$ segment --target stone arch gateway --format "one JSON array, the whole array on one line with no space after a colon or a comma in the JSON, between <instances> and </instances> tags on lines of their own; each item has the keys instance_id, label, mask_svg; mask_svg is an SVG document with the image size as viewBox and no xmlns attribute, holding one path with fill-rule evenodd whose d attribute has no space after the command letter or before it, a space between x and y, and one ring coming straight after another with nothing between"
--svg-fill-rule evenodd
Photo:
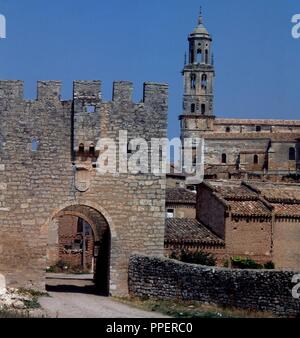
<instances>
[{"instance_id":1,"label":"stone arch gateway","mask_svg":"<svg viewBox=\"0 0 300 338\"><path fill-rule=\"evenodd\" d=\"M92 271L97 292L102 295L109 295L110 267L111 241L111 233L109 224L103 215L97 210L89 206L83 205L71 205L64 208L53 217L48 227L48 237L47 260L53 263L60 261L61 257L60 253L62 248L61 245L57 245L59 241L53 243L56 244L51 246L51 239L55 236L59 239L60 234L64 233L63 229L72 218L84 220L91 227L93 234L93 248L92 252L93 258L93 264ZM86 250L81 249L80 251L82 256L86 256ZM57 223L57 227L51 227L50 224ZM54 255L54 259L50 257ZM48 266L52 264L47 263Z\"/></svg>"},{"instance_id":2,"label":"stone arch gateway","mask_svg":"<svg viewBox=\"0 0 300 338\"><path fill-rule=\"evenodd\" d=\"M129 258L132 254L163 255L164 247L165 192L166 184L165 177L152 174L99 174L95 168L93 156L87 156L90 144L96 144L102 138L109 138L118 143L119 131L128 131L128 141L143 137L148 143L153 138L165 138L167 134L167 85L145 82L143 98L139 103L133 102L131 96L134 86L129 82L115 82L113 88L113 98L109 103L102 100L100 81L75 81L73 85L73 98L62 102L60 92L61 83L57 81L39 81L37 100L27 100L23 98L23 81L0 81L0 117L3 122L0 127L0 273L4 276L8 287L27 288L45 290L48 231L51 220L61 212L80 215L93 223L94 215L92 211L103 217L109 226L110 248L109 290L112 295L128 295L128 266ZM39 148L32 152L32 139L38 139ZM94 113L87 111L86 106L94 106ZM79 152L79 145L84 145L84 154Z\"/></svg>"}]
</instances>

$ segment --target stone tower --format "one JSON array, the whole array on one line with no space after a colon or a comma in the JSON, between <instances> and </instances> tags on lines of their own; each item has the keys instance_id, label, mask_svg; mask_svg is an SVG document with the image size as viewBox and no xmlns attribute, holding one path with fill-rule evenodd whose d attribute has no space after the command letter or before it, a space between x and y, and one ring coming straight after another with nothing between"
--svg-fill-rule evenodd
<instances>
[{"instance_id":1,"label":"stone tower","mask_svg":"<svg viewBox=\"0 0 300 338\"><path fill-rule=\"evenodd\" d=\"M190 134L188 135L183 131L188 130L196 130L199 132L203 132L211 130L214 118L213 111L214 92L213 91L213 82L215 74L213 62L212 45L212 40L211 36L208 32L203 23L202 13L200 13L198 20L198 24L194 31L188 36L189 48L188 62L186 62L182 73L184 78L183 114L180 118L182 121L182 136L193 136ZM202 136L198 134L194 136Z\"/></svg>"}]
</instances>

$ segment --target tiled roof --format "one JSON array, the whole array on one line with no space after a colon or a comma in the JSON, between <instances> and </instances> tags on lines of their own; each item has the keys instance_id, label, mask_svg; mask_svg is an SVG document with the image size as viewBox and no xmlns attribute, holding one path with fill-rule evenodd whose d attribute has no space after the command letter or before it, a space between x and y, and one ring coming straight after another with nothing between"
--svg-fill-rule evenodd
<instances>
[{"instance_id":1,"label":"tiled roof","mask_svg":"<svg viewBox=\"0 0 300 338\"><path fill-rule=\"evenodd\" d=\"M258 191L261 195L263 197L268 201L272 203L295 203L300 202L300 184L283 183L263 182L251 182L251 186Z\"/></svg>"},{"instance_id":2,"label":"tiled roof","mask_svg":"<svg viewBox=\"0 0 300 338\"><path fill-rule=\"evenodd\" d=\"M195 193L183 188L167 188L166 191L166 202L176 204L176 203L181 204L195 204L196 202L196 193Z\"/></svg>"},{"instance_id":3,"label":"tiled roof","mask_svg":"<svg viewBox=\"0 0 300 338\"><path fill-rule=\"evenodd\" d=\"M239 186L220 186L215 188L217 193L221 195L224 199L229 200L236 200L236 199L240 200L251 199L249 200L257 199L257 194L246 187L241 185Z\"/></svg>"},{"instance_id":4,"label":"tiled roof","mask_svg":"<svg viewBox=\"0 0 300 338\"><path fill-rule=\"evenodd\" d=\"M300 204L273 204L273 205L275 209L276 216L292 216L290 217L296 216L300 216Z\"/></svg>"},{"instance_id":5,"label":"tiled roof","mask_svg":"<svg viewBox=\"0 0 300 338\"><path fill-rule=\"evenodd\" d=\"M300 217L300 184L294 183L281 183L257 181L243 182L239 180L234 181L228 180L217 180L206 183L212 188L216 195L218 197L226 204L233 215L240 216L271 216L273 213L277 216L296 217Z\"/></svg>"},{"instance_id":6,"label":"tiled roof","mask_svg":"<svg viewBox=\"0 0 300 338\"><path fill-rule=\"evenodd\" d=\"M224 245L224 241L220 238L214 234L207 228L195 219L182 219L172 218L170 219L166 219L166 225L165 223L166 230L165 237L165 241L169 243L195 244L212 245Z\"/></svg>"},{"instance_id":7,"label":"tiled roof","mask_svg":"<svg viewBox=\"0 0 300 338\"><path fill-rule=\"evenodd\" d=\"M271 216L271 210L270 210L260 201L255 201L251 200L253 201L228 201L228 204L233 215L244 216Z\"/></svg>"},{"instance_id":8,"label":"tiled roof","mask_svg":"<svg viewBox=\"0 0 300 338\"><path fill-rule=\"evenodd\" d=\"M213 181L209 181L208 184L213 187L213 189L218 196L226 200L257 200L257 193L256 193L244 185L242 185L242 181L240 180L217 180Z\"/></svg>"}]
</instances>

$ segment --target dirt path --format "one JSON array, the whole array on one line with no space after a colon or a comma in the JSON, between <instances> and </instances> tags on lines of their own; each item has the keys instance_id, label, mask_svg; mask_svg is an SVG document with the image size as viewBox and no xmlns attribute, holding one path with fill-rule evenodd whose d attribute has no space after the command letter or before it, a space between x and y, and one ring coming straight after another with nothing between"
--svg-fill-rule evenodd
<instances>
[{"instance_id":1,"label":"dirt path","mask_svg":"<svg viewBox=\"0 0 300 338\"><path fill-rule=\"evenodd\" d=\"M134 308L111 299L112 298L103 297L93 294L93 286L91 281L82 279L81 280L69 279L55 279L53 275L47 282L50 297L41 297L39 301L47 316L57 318L168 318L161 314L153 312L149 312Z\"/></svg>"}]
</instances>

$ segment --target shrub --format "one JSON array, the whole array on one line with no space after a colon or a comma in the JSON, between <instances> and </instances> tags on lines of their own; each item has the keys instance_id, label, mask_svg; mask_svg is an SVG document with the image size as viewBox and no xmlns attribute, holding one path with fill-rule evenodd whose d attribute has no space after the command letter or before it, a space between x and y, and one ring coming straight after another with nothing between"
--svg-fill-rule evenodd
<instances>
[{"instance_id":1,"label":"shrub","mask_svg":"<svg viewBox=\"0 0 300 338\"><path fill-rule=\"evenodd\" d=\"M264 266L260 264L249 258L237 257L233 257L232 259L231 257L232 266L233 268L242 269L263 269L264 267Z\"/></svg>"},{"instance_id":2,"label":"shrub","mask_svg":"<svg viewBox=\"0 0 300 338\"><path fill-rule=\"evenodd\" d=\"M210 266L214 266L216 265L216 261L215 257L211 254L206 253L202 252L201 251L192 253L184 250L182 250L180 260L183 262L187 263L203 265Z\"/></svg>"},{"instance_id":3,"label":"shrub","mask_svg":"<svg viewBox=\"0 0 300 338\"><path fill-rule=\"evenodd\" d=\"M56 263L56 264L52 266L47 269L47 272L57 273L66 272L66 270L68 270L68 264L65 262L61 260ZM66 268L67 266L67 269Z\"/></svg>"},{"instance_id":4,"label":"shrub","mask_svg":"<svg viewBox=\"0 0 300 338\"><path fill-rule=\"evenodd\" d=\"M264 265L264 269L268 269L272 270L275 269L275 264L271 261L270 261L265 264Z\"/></svg>"}]
</instances>

